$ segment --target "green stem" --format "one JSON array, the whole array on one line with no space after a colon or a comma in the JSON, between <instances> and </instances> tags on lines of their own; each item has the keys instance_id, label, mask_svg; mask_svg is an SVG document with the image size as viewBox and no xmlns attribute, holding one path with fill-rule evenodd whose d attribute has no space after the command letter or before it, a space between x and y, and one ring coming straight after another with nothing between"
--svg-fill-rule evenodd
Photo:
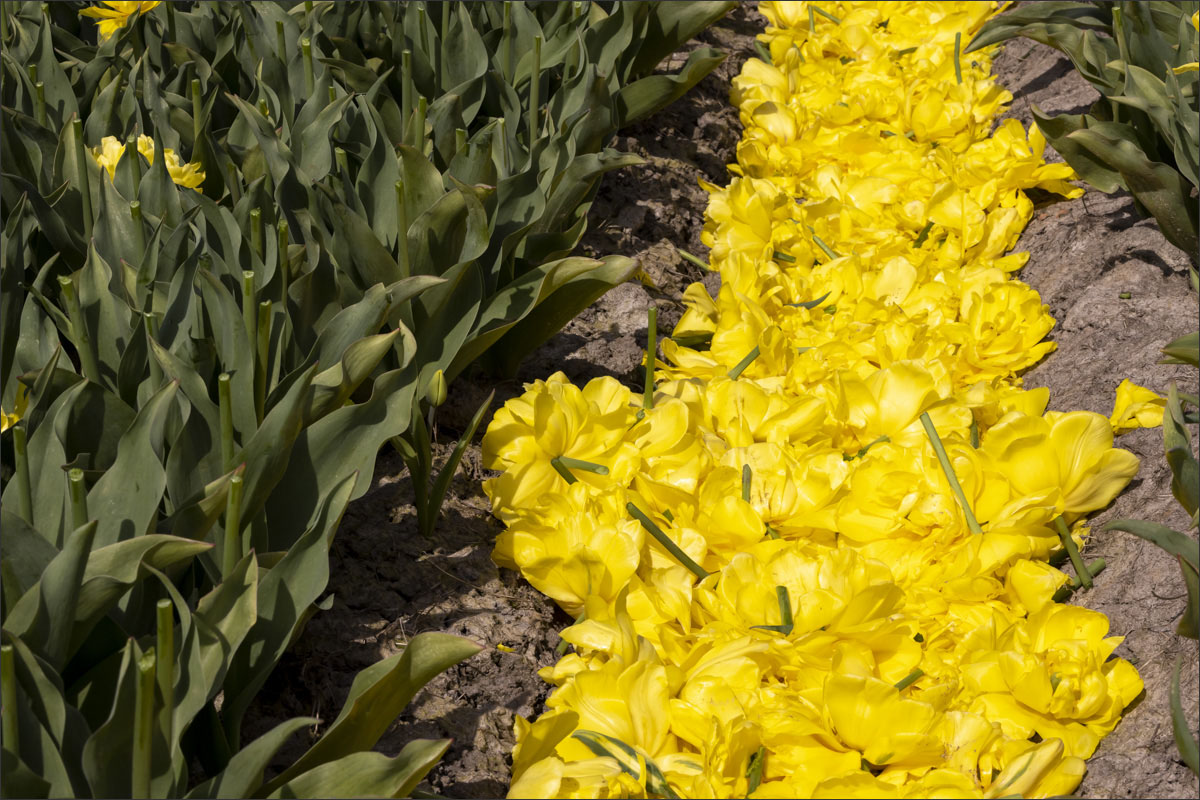
<instances>
[{"instance_id":1,"label":"green stem","mask_svg":"<svg viewBox=\"0 0 1200 800\"><path fill-rule=\"evenodd\" d=\"M277 50L280 61L286 65L288 60L287 55L286 42L285 27L282 20L277 20L275 25L276 29Z\"/></svg>"},{"instance_id":2,"label":"green stem","mask_svg":"<svg viewBox=\"0 0 1200 800\"><path fill-rule=\"evenodd\" d=\"M788 254L778 250L774 250L771 257L775 260L781 261L785 263L796 263L796 258Z\"/></svg>"},{"instance_id":3,"label":"green stem","mask_svg":"<svg viewBox=\"0 0 1200 800\"><path fill-rule=\"evenodd\" d=\"M836 24L840 24L841 20L837 17L816 6L810 6L812 10Z\"/></svg>"},{"instance_id":4,"label":"green stem","mask_svg":"<svg viewBox=\"0 0 1200 800\"><path fill-rule=\"evenodd\" d=\"M68 483L70 503L72 515L72 530L77 529L87 524L89 515L87 501L87 494L83 471L77 467L68 471Z\"/></svg>"},{"instance_id":5,"label":"green stem","mask_svg":"<svg viewBox=\"0 0 1200 800\"><path fill-rule=\"evenodd\" d=\"M955 36L954 51L954 61L955 75L957 84L961 85L963 81L961 67L961 32L956 32Z\"/></svg>"},{"instance_id":6,"label":"green stem","mask_svg":"<svg viewBox=\"0 0 1200 800\"><path fill-rule=\"evenodd\" d=\"M1067 553L1076 572L1078 579L1085 588L1092 589L1092 577L1084 563L1081 555L1062 516L1055 517L1054 523L1060 539Z\"/></svg>"},{"instance_id":7,"label":"green stem","mask_svg":"<svg viewBox=\"0 0 1200 800\"><path fill-rule=\"evenodd\" d=\"M890 442L890 437L885 434L880 436L873 440L863 447L853 456L845 457L844 460L851 461L865 456L874 445L886 442Z\"/></svg>"},{"instance_id":8,"label":"green stem","mask_svg":"<svg viewBox=\"0 0 1200 800\"><path fill-rule=\"evenodd\" d=\"M288 306L288 295L290 279L290 266L288 257L289 237L289 225L287 221L281 219L277 224L277 270L280 275L281 288L280 293L280 301L286 317Z\"/></svg>"},{"instance_id":9,"label":"green stem","mask_svg":"<svg viewBox=\"0 0 1200 800\"><path fill-rule=\"evenodd\" d=\"M744 358L727 373L728 377L732 380L737 380L745 370L760 354L760 348L756 345Z\"/></svg>"},{"instance_id":10,"label":"green stem","mask_svg":"<svg viewBox=\"0 0 1200 800\"><path fill-rule=\"evenodd\" d=\"M681 564L702 580L710 574L694 561L677 545L647 516L631 502L627 502L626 507L628 512Z\"/></svg>"},{"instance_id":11,"label":"green stem","mask_svg":"<svg viewBox=\"0 0 1200 800\"><path fill-rule=\"evenodd\" d=\"M447 88L450 82L449 73L449 66L451 54L448 41L449 35L449 26L451 3L445 2L441 4L440 25L438 54L439 68L442 86Z\"/></svg>"},{"instance_id":12,"label":"green stem","mask_svg":"<svg viewBox=\"0 0 1200 800\"><path fill-rule=\"evenodd\" d=\"M930 219L918 234L913 243L913 249L919 249L926 240L934 224Z\"/></svg>"},{"instance_id":13,"label":"green stem","mask_svg":"<svg viewBox=\"0 0 1200 800\"><path fill-rule=\"evenodd\" d=\"M231 161L226 164L227 177L227 181L231 202L235 207L240 200L241 194L238 180L237 169Z\"/></svg>"},{"instance_id":14,"label":"green stem","mask_svg":"<svg viewBox=\"0 0 1200 800\"><path fill-rule=\"evenodd\" d=\"M568 470L577 469L591 472L603 476L609 475L608 467L591 462L560 455L550 460L552 467L570 483L576 482L574 476Z\"/></svg>"},{"instance_id":15,"label":"green stem","mask_svg":"<svg viewBox=\"0 0 1200 800\"><path fill-rule=\"evenodd\" d=\"M647 348L645 382L644 380L643 410L652 410L654 402L655 380L654 376L657 359L657 307L651 304L648 309Z\"/></svg>"},{"instance_id":16,"label":"green stem","mask_svg":"<svg viewBox=\"0 0 1200 800\"><path fill-rule=\"evenodd\" d=\"M265 258L262 219L261 209L254 208L249 213L252 250L258 256L259 262L263 262Z\"/></svg>"},{"instance_id":17,"label":"green stem","mask_svg":"<svg viewBox=\"0 0 1200 800\"><path fill-rule=\"evenodd\" d=\"M951 464L947 453L932 421L927 412L922 412L921 420L944 473L963 511L968 527L973 533L982 534L982 529L975 517Z\"/></svg>"},{"instance_id":18,"label":"green stem","mask_svg":"<svg viewBox=\"0 0 1200 800\"><path fill-rule=\"evenodd\" d=\"M898 691L902 691L915 682L924 675L923 670L916 668L894 686Z\"/></svg>"},{"instance_id":19,"label":"green stem","mask_svg":"<svg viewBox=\"0 0 1200 800\"><path fill-rule=\"evenodd\" d=\"M249 346L253 349L256 338L256 332L257 326L255 309L257 300L255 295L254 282L255 276L253 271L242 271L242 307L243 321Z\"/></svg>"},{"instance_id":20,"label":"green stem","mask_svg":"<svg viewBox=\"0 0 1200 800\"><path fill-rule=\"evenodd\" d=\"M144 262L145 258L146 244L143 217L139 201L135 200L129 203L129 208L132 224L134 236L134 241L133 243L135 251L138 255L138 265Z\"/></svg>"},{"instance_id":21,"label":"green stem","mask_svg":"<svg viewBox=\"0 0 1200 800\"><path fill-rule=\"evenodd\" d=\"M423 156L425 153L425 137L426 119L428 100L423 96L417 97L417 108L416 112L417 116L415 129L416 139L416 148Z\"/></svg>"},{"instance_id":22,"label":"green stem","mask_svg":"<svg viewBox=\"0 0 1200 800\"><path fill-rule=\"evenodd\" d=\"M268 373L270 350L270 341L272 322L272 302L265 300L258 305L257 330L257 349L255 361L254 387L255 395L255 407L257 420L260 426L265 415L265 403L268 385Z\"/></svg>"},{"instance_id":23,"label":"green stem","mask_svg":"<svg viewBox=\"0 0 1200 800\"><path fill-rule=\"evenodd\" d=\"M144 331L147 338L148 351L152 349L148 344L152 341L157 341L158 323L157 316L152 312L147 311L142 313ZM161 387L163 379L162 368L152 353L148 359L150 380L152 389L156 391Z\"/></svg>"},{"instance_id":24,"label":"green stem","mask_svg":"<svg viewBox=\"0 0 1200 800\"><path fill-rule=\"evenodd\" d=\"M158 660L156 672L159 694L163 701L162 725L166 740L169 744L173 738L173 724L174 696L173 683L175 666L174 626L173 605L170 599L160 599L156 605L156 644L155 651Z\"/></svg>"},{"instance_id":25,"label":"green stem","mask_svg":"<svg viewBox=\"0 0 1200 800\"><path fill-rule=\"evenodd\" d=\"M131 790L131 797L137 800L150 797L150 787L154 701L154 692L156 681L156 659L155 652L152 648L142 655L137 662L137 684L135 698L135 715L133 735Z\"/></svg>"},{"instance_id":26,"label":"green stem","mask_svg":"<svg viewBox=\"0 0 1200 800\"><path fill-rule=\"evenodd\" d=\"M840 256L837 252L833 250L817 235L813 232L812 237L813 240L831 260L839 258Z\"/></svg>"},{"instance_id":27,"label":"green stem","mask_svg":"<svg viewBox=\"0 0 1200 800\"><path fill-rule=\"evenodd\" d=\"M507 82L511 84L513 79L513 59L512 55L513 41L511 22L511 0L506 0L503 4L503 31L505 35L505 45L503 67L503 76Z\"/></svg>"},{"instance_id":28,"label":"green stem","mask_svg":"<svg viewBox=\"0 0 1200 800\"><path fill-rule=\"evenodd\" d=\"M0 719L2 723L0 727L1 742L5 749L13 753L20 753L17 699L17 682L15 668L15 654L13 646L7 644L0 647Z\"/></svg>"},{"instance_id":29,"label":"green stem","mask_svg":"<svg viewBox=\"0 0 1200 800\"><path fill-rule=\"evenodd\" d=\"M343 180L350 181L350 173L347 154L343 147L335 147L334 153L335 155L335 161L338 167L339 172L343 174Z\"/></svg>"},{"instance_id":30,"label":"green stem","mask_svg":"<svg viewBox=\"0 0 1200 800\"><path fill-rule=\"evenodd\" d=\"M501 147L501 165L502 175L508 176L510 168L510 158L506 125L506 121L504 117L499 117L498 123Z\"/></svg>"},{"instance_id":31,"label":"green stem","mask_svg":"<svg viewBox=\"0 0 1200 800\"><path fill-rule=\"evenodd\" d=\"M17 487L17 506L19 516L29 524L33 526L32 496L27 445L25 422L19 422L13 429L13 440Z\"/></svg>"},{"instance_id":32,"label":"green stem","mask_svg":"<svg viewBox=\"0 0 1200 800\"><path fill-rule=\"evenodd\" d=\"M532 154L535 142L538 138L540 133L538 126L540 119L540 83L542 35L534 35L533 48L533 59L530 88L530 101L528 122L529 132L529 138L528 142L531 155Z\"/></svg>"},{"instance_id":33,"label":"green stem","mask_svg":"<svg viewBox=\"0 0 1200 800\"><path fill-rule=\"evenodd\" d=\"M741 479L741 495L744 502L750 503L752 476L752 470L749 464L744 464L742 468Z\"/></svg>"},{"instance_id":34,"label":"green stem","mask_svg":"<svg viewBox=\"0 0 1200 800\"><path fill-rule=\"evenodd\" d=\"M315 89L315 81L311 39L307 37L301 38L301 45L304 68L304 78L305 82L306 96L312 96Z\"/></svg>"},{"instance_id":35,"label":"green stem","mask_svg":"<svg viewBox=\"0 0 1200 800\"><path fill-rule=\"evenodd\" d=\"M166 2L167 24L167 28L168 40L172 42L177 41L174 2Z\"/></svg>"},{"instance_id":36,"label":"green stem","mask_svg":"<svg viewBox=\"0 0 1200 800\"><path fill-rule=\"evenodd\" d=\"M560 638L560 641L556 647L556 655L561 658L565 654L569 644L567 640ZM580 623L586 620L586 607L585 607L575 621L571 627Z\"/></svg>"},{"instance_id":37,"label":"green stem","mask_svg":"<svg viewBox=\"0 0 1200 800\"><path fill-rule=\"evenodd\" d=\"M709 264L698 257L680 248L676 247L676 250L679 255L687 261L707 271L713 271Z\"/></svg>"},{"instance_id":38,"label":"green stem","mask_svg":"<svg viewBox=\"0 0 1200 800\"><path fill-rule=\"evenodd\" d=\"M561 462L558 458L551 459L551 465L555 470L567 483L569 485L575 484L578 480Z\"/></svg>"},{"instance_id":39,"label":"green stem","mask_svg":"<svg viewBox=\"0 0 1200 800\"><path fill-rule=\"evenodd\" d=\"M1066 602L1082 584L1077 580L1071 580L1069 583L1059 588L1052 597L1053 602L1058 603ZM1098 558L1086 564L1086 569L1089 575L1094 577L1100 574L1106 567L1106 561L1102 558Z\"/></svg>"},{"instance_id":40,"label":"green stem","mask_svg":"<svg viewBox=\"0 0 1200 800\"><path fill-rule=\"evenodd\" d=\"M457 128L455 132L455 155L462 153L465 156L467 149L467 145L468 139L466 130L462 128Z\"/></svg>"},{"instance_id":41,"label":"green stem","mask_svg":"<svg viewBox=\"0 0 1200 800\"><path fill-rule=\"evenodd\" d=\"M331 84L328 88L328 97L330 105L331 104L337 101L337 94L336 87Z\"/></svg>"},{"instance_id":42,"label":"green stem","mask_svg":"<svg viewBox=\"0 0 1200 800\"><path fill-rule=\"evenodd\" d=\"M980 440L979 437L979 429L977 420L975 419L973 414L969 431L971 444L974 449L978 449Z\"/></svg>"},{"instance_id":43,"label":"green stem","mask_svg":"<svg viewBox=\"0 0 1200 800\"><path fill-rule=\"evenodd\" d=\"M134 178L134 190L136 191L140 184L142 175L141 164L141 155L137 145L138 139L137 135L131 135L127 140L122 158L127 159L133 172Z\"/></svg>"},{"instance_id":44,"label":"green stem","mask_svg":"<svg viewBox=\"0 0 1200 800\"><path fill-rule=\"evenodd\" d=\"M88 174L88 156L85 149L82 121L76 116L72 122L75 147L75 159L78 178L80 182L79 189L81 194L85 244L91 242L94 222Z\"/></svg>"},{"instance_id":45,"label":"green stem","mask_svg":"<svg viewBox=\"0 0 1200 800\"><path fill-rule=\"evenodd\" d=\"M241 527L241 510L243 490L243 479L241 475L234 475L230 480L225 517L224 549L222 563L222 578L227 579L231 576L241 558L242 550Z\"/></svg>"},{"instance_id":46,"label":"green stem","mask_svg":"<svg viewBox=\"0 0 1200 800\"><path fill-rule=\"evenodd\" d=\"M203 135L202 112L203 107L200 80L193 78L190 83L190 90L192 103L193 141L192 162L202 162L200 147Z\"/></svg>"},{"instance_id":47,"label":"green stem","mask_svg":"<svg viewBox=\"0 0 1200 800\"><path fill-rule=\"evenodd\" d=\"M58 280L68 314L69 326L72 340L80 357L80 364L84 377L92 382L99 383L101 377L96 355L93 350L91 341L84 323L81 309L72 278L60 276Z\"/></svg>"},{"instance_id":48,"label":"green stem","mask_svg":"<svg viewBox=\"0 0 1200 800\"><path fill-rule=\"evenodd\" d=\"M222 461L222 468L225 473L233 469L235 452L234 448L231 391L231 377L229 373L223 373L218 377L219 411Z\"/></svg>"},{"instance_id":49,"label":"green stem","mask_svg":"<svg viewBox=\"0 0 1200 800\"><path fill-rule=\"evenodd\" d=\"M401 121L406 124L411 116L413 109L413 95L414 89L412 75L412 50L404 49L401 54L402 62L402 96Z\"/></svg>"},{"instance_id":50,"label":"green stem","mask_svg":"<svg viewBox=\"0 0 1200 800\"><path fill-rule=\"evenodd\" d=\"M397 253L402 279L411 276L411 262L409 253L407 232L409 228L409 224L403 180L396 180L395 189L397 205Z\"/></svg>"},{"instance_id":51,"label":"green stem","mask_svg":"<svg viewBox=\"0 0 1200 800\"><path fill-rule=\"evenodd\" d=\"M45 90L44 83L39 81L35 85L35 104L36 119L39 125L43 127L48 127L47 108L45 98Z\"/></svg>"}]
</instances>

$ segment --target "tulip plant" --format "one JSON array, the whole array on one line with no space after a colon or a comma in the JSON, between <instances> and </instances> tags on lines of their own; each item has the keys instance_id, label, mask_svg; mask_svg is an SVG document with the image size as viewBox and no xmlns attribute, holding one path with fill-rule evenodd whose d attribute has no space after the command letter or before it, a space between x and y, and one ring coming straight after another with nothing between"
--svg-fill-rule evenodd
<instances>
[{"instance_id":1,"label":"tulip plant","mask_svg":"<svg viewBox=\"0 0 1200 800\"><path fill-rule=\"evenodd\" d=\"M684 291L685 314L659 351L651 321L646 390L636 393L607 377L576 388L560 372L533 383L496 413L483 438L483 464L501 472L483 485L504 526L493 555L498 564L518 570L577 621L562 632L564 657L539 673L554 686L544 715L517 722L510 797L1047 797L1072 793L1096 747L1143 688L1134 666L1117 656L1105 615L1063 601L1092 585L1104 562L1082 560L1088 514L1106 506L1137 473L1138 458L1112 445L1115 423L1089 411L1047 411L1048 390L1023 388L1020 373L1055 348L1043 339L1055 322L1035 291L1011 277L1029 255L1008 252L1033 214L1029 188L1079 197L1071 167L1043 163L1044 135L1011 119L992 126L1012 96L990 77L990 49L963 50L997 8L997 3L763 2L762 58L748 60L732 91L745 130L729 187L711 186L703 238L722 283L715 299L699 283ZM1154 414L1128 405L1114 417L1125 428L1154 424Z\"/></svg>"},{"instance_id":2,"label":"tulip plant","mask_svg":"<svg viewBox=\"0 0 1200 800\"><path fill-rule=\"evenodd\" d=\"M603 148L615 128L673 100L715 66L720 56L703 51L676 73L643 77L665 55L732 5L568 5L565 13L517 2L469 10L459 4L298 3L193 4L112 1L87 7L32 2L0 4L0 193L4 222L0 238L0 344L4 447L0 740L5 791L24 796L395 796L409 794L449 743L414 741L393 757L367 752L424 682L479 648L457 637L426 633L358 676L341 713L301 759L274 776L263 772L287 738L316 719L289 720L243 748L240 724L255 695L311 615L327 607L328 551L346 505L369 487L378 448L404 436L415 478L431 478L431 442L417 430L457 373L495 347L508 366L634 268L628 258L572 258L599 175L634 159ZM421 526L429 531L456 456L425 494Z\"/></svg>"},{"instance_id":3,"label":"tulip plant","mask_svg":"<svg viewBox=\"0 0 1200 800\"><path fill-rule=\"evenodd\" d=\"M1034 117L1050 143L1086 182L1108 193L1120 188L1129 191L1140 214L1155 218L1164 236L1200 265L1200 242L1197 237L1200 136L1200 2L1125 2L1105 3L1055 2L1026 4L988 21L968 47L967 52L1021 35L1057 49L1068 56L1077 70L1101 95L1088 114L1051 117L1034 108Z\"/></svg>"}]
</instances>

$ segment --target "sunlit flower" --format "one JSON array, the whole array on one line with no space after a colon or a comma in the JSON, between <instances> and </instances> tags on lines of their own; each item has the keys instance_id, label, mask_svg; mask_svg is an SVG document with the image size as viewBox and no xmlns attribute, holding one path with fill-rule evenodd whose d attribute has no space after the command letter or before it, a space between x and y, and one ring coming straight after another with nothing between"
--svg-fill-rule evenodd
<instances>
[{"instance_id":1,"label":"sunlit flower","mask_svg":"<svg viewBox=\"0 0 1200 800\"><path fill-rule=\"evenodd\" d=\"M1162 426L1166 399L1126 378L1117 388L1114 409L1109 419L1114 435L1138 428Z\"/></svg>"},{"instance_id":2,"label":"sunlit flower","mask_svg":"<svg viewBox=\"0 0 1200 800\"><path fill-rule=\"evenodd\" d=\"M108 39L120 28L128 24L129 20L135 13L144 14L160 4L161 0L103 0L102 5L93 6L80 11L80 15L94 18L98 20L96 24L101 40Z\"/></svg>"},{"instance_id":3,"label":"sunlit flower","mask_svg":"<svg viewBox=\"0 0 1200 800\"><path fill-rule=\"evenodd\" d=\"M205 174L198 163L183 164L173 149L164 147L164 160L171 179L178 185L199 190L205 178ZM117 137L107 136L102 139L100 147L92 149L92 153L98 164L108 171L110 179L115 179L117 164L124 155L126 147ZM137 138L137 151L153 165L155 154L155 144L152 138L144 134Z\"/></svg>"}]
</instances>

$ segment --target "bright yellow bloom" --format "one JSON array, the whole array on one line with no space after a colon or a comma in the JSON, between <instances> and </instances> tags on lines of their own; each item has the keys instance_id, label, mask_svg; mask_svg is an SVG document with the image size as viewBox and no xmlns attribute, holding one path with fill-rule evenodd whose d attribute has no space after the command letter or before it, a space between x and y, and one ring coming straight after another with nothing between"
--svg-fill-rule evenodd
<instances>
[{"instance_id":1,"label":"bright yellow bloom","mask_svg":"<svg viewBox=\"0 0 1200 800\"><path fill-rule=\"evenodd\" d=\"M1117 388L1114 409L1109 419L1114 434L1119 434L1138 428L1148 428L1162 426L1166 399L1126 378Z\"/></svg>"},{"instance_id":2,"label":"bright yellow bloom","mask_svg":"<svg viewBox=\"0 0 1200 800\"><path fill-rule=\"evenodd\" d=\"M198 163L183 164L173 149L164 147L164 159L172 181L178 185L199 190L206 176ZM102 139L100 147L92 149L92 153L98 164L108 171L110 179L114 179L118 162L125 153L125 145L117 137L107 136ZM139 153L153 165L155 154L155 144L152 138L143 134L138 137L137 146Z\"/></svg>"},{"instance_id":3,"label":"bright yellow bloom","mask_svg":"<svg viewBox=\"0 0 1200 800\"><path fill-rule=\"evenodd\" d=\"M18 383L14 403L14 409L10 412L0 408L0 433L7 430L12 427L22 419L27 409L28 403L27 391L25 385Z\"/></svg>"},{"instance_id":4,"label":"bright yellow bloom","mask_svg":"<svg viewBox=\"0 0 1200 800\"><path fill-rule=\"evenodd\" d=\"M96 23L101 41L110 38L118 29L128 24L129 20L135 13L144 14L160 4L161 0L102 0L105 7L97 6L90 7L79 12L81 16L91 17L100 20Z\"/></svg>"}]
</instances>

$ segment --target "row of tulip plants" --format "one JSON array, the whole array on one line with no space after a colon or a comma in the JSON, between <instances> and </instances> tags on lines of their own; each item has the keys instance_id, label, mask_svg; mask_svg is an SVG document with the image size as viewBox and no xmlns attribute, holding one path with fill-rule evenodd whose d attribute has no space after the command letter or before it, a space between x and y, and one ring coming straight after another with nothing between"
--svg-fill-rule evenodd
<instances>
[{"instance_id":1,"label":"row of tulip plants","mask_svg":"<svg viewBox=\"0 0 1200 800\"><path fill-rule=\"evenodd\" d=\"M575 387L560 373L535 382L498 412L483 438L484 461L501 473L483 485L505 528L493 553L577 620L562 632L564 656L540 674L555 687L540 718L516 722L511 797L1045 797L1071 793L1086 771L1085 761L1144 688L1103 614L1063 602L1104 568L1081 558L1088 514L1107 505L1136 474L1139 459L1114 445L1114 433L1163 423L1163 398L1123 383L1113 415L1047 410L1048 390L1024 388L1019 374L1055 348L1043 339L1055 324L1035 290L1012 277L1029 255L1009 252L1033 213L1030 188L1078 197L1069 165L1043 163L1044 135L1011 119L992 126L1013 97L990 77L990 47L963 52L998 4L957 2L763 2L769 27L732 88L745 130L729 187L711 186L703 237L722 282L716 299L695 283L682 294L687 311L659 352L654 308L649 311L645 391L635 392L608 377Z\"/></svg>"},{"instance_id":2,"label":"row of tulip plants","mask_svg":"<svg viewBox=\"0 0 1200 800\"><path fill-rule=\"evenodd\" d=\"M3 791L23 797L396 796L410 793L450 743L415 741L393 756L370 750L423 683L480 648L464 638L426 632L357 677L342 710L297 761L271 767L282 744L318 719L289 719L243 747L241 725L256 695L310 616L330 607L328 551L348 503L369 487L377 451L391 440L411 466L423 531L431 531L455 458L434 474L428 421L456 375L474 363L504 370L635 267L630 258L571 258L601 174L638 160L606 147L616 129L677 98L721 61L720 53L700 47L679 68L650 74L660 61L732 4L253 2L109 2L99 4L0 2L0 200L3 210L0 334L3 419L3 639L0 649Z\"/></svg>"}]
</instances>

